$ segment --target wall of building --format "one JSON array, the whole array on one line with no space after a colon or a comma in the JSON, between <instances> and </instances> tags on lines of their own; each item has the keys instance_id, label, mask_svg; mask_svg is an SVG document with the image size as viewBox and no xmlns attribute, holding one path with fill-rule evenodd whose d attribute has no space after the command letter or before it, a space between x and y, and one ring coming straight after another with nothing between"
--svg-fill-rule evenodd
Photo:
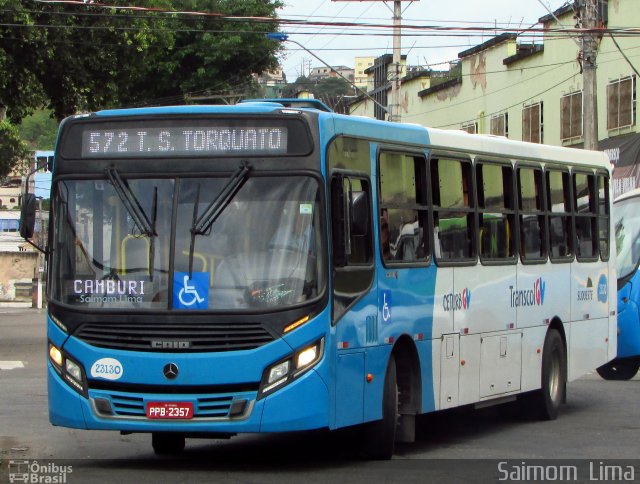
<instances>
[{"instance_id":1,"label":"wall of building","mask_svg":"<svg viewBox=\"0 0 640 484\"><path fill-rule=\"evenodd\" d=\"M584 140L580 135L564 142L561 135L561 99L565 95L583 90L583 79L579 57L581 49L576 36L569 37L548 30L535 47L528 51L522 48L514 35L503 35L479 45L460 54L462 74L459 82L443 89L424 87L428 82L422 77L404 79L402 85L403 112L401 121L448 129L462 129L465 125L476 122L479 134L490 134L490 121L493 114L508 113L508 138L523 140L523 108L532 104L541 102L543 106L543 143L558 146L582 147ZM608 97L607 86L613 81L636 74L611 38L605 35L600 41L597 55L598 130L601 147L610 148L611 140L621 136L640 133L637 116L632 126L619 129L607 130ZM637 0L609 0L608 5L608 28L636 28L640 23L640 11ZM615 38L621 49L635 66L640 66L640 37L619 35ZM571 28L575 26L574 11L565 7L556 12L563 27ZM351 106L351 114L372 116L371 102L361 99ZM632 172L633 183L625 183L622 192L640 185L640 167ZM558 22L548 15L544 26L548 29L559 28ZM631 160L634 164L640 166L640 160ZM620 187L615 186L617 194L621 193ZM637 100L633 107L637 112Z\"/></svg>"},{"instance_id":2,"label":"wall of building","mask_svg":"<svg viewBox=\"0 0 640 484\"><path fill-rule=\"evenodd\" d=\"M0 303L15 302L20 302L31 303L32 299L32 279L38 275L38 270L40 262L40 254L36 252L0 252Z\"/></svg>"}]
</instances>

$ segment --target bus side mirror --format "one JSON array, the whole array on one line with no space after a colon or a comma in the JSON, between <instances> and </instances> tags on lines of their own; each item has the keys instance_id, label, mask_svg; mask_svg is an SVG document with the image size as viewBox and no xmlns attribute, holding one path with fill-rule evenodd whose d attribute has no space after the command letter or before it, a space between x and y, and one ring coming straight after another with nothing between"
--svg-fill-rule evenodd
<instances>
[{"instance_id":1,"label":"bus side mirror","mask_svg":"<svg viewBox=\"0 0 640 484\"><path fill-rule=\"evenodd\" d=\"M34 236L35 227L37 202L35 195L30 193L23 194L22 201L20 223L20 235L25 239L30 239Z\"/></svg>"},{"instance_id":2,"label":"bus side mirror","mask_svg":"<svg viewBox=\"0 0 640 484\"><path fill-rule=\"evenodd\" d=\"M352 192L351 203L351 234L354 236L366 236L369 232L370 223L369 200L368 194L362 190L358 192Z\"/></svg>"}]
</instances>

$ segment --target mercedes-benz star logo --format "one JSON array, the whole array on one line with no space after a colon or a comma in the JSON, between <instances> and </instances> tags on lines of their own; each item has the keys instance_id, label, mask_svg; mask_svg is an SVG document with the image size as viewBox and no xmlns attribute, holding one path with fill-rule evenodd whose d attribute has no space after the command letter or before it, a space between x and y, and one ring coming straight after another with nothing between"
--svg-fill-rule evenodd
<instances>
[{"instance_id":1,"label":"mercedes-benz star logo","mask_svg":"<svg viewBox=\"0 0 640 484\"><path fill-rule=\"evenodd\" d=\"M174 363L169 363L164 366L163 371L164 376L168 379L175 379L178 375L179 371L178 366Z\"/></svg>"}]
</instances>

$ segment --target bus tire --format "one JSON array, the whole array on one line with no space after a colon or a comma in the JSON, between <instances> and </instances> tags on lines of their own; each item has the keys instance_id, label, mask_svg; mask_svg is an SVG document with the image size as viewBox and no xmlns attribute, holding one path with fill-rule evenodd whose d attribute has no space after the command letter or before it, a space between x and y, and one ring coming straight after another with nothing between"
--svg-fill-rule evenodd
<instances>
[{"instance_id":1,"label":"bus tire","mask_svg":"<svg viewBox=\"0 0 640 484\"><path fill-rule=\"evenodd\" d=\"M152 445L154 452L158 455L174 455L182 453L185 447L185 439L184 435L175 433L152 433Z\"/></svg>"},{"instance_id":2,"label":"bus tire","mask_svg":"<svg viewBox=\"0 0 640 484\"><path fill-rule=\"evenodd\" d=\"M632 379L637 373L640 367L640 363L632 361L627 361L615 359L596 369L598 373L604 380L611 380L624 381Z\"/></svg>"},{"instance_id":3,"label":"bus tire","mask_svg":"<svg viewBox=\"0 0 640 484\"><path fill-rule=\"evenodd\" d=\"M362 449L367 458L378 460L387 460L391 459L393 454L399 415L398 408L398 391L395 358L392 354L389 361L385 377L382 402L382 419L377 421L365 424L362 436L363 438Z\"/></svg>"},{"instance_id":4,"label":"bus tire","mask_svg":"<svg viewBox=\"0 0 640 484\"><path fill-rule=\"evenodd\" d=\"M542 360L541 381L542 385L540 390L533 392L530 402L533 415L542 420L555 420L558 415L558 411L561 404L565 399L566 385L566 355L563 341L559 332L555 329L550 329L547 333L543 347Z\"/></svg>"}]
</instances>

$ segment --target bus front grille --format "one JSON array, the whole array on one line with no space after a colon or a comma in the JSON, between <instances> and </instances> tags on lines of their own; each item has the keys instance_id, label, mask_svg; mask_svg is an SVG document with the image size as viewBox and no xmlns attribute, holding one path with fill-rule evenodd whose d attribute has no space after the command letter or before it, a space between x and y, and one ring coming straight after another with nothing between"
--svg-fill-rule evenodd
<instances>
[{"instance_id":1,"label":"bus front grille","mask_svg":"<svg viewBox=\"0 0 640 484\"><path fill-rule=\"evenodd\" d=\"M108 410L105 414L104 407L94 404L94 409L101 417L129 419L147 419L146 409L147 403L161 401L177 401L175 396L169 397L164 394L147 394L143 392L138 395L116 391L90 390L90 399L95 402L99 400L109 402ZM248 393L221 393L193 395L189 394L181 394L181 400L193 402L193 419L214 420L227 420L231 418L237 418L243 416L234 414L234 402L251 402L255 397L255 392ZM245 403L242 407L244 413L250 410L251 406Z\"/></svg>"},{"instance_id":2,"label":"bus front grille","mask_svg":"<svg viewBox=\"0 0 640 484\"><path fill-rule=\"evenodd\" d=\"M75 332L74 336L91 345L104 348L135 351L162 352L218 352L248 350L259 347L274 340L274 336L259 323L235 323L229 324L195 323L155 323L151 324L141 323L85 323Z\"/></svg>"}]
</instances>

